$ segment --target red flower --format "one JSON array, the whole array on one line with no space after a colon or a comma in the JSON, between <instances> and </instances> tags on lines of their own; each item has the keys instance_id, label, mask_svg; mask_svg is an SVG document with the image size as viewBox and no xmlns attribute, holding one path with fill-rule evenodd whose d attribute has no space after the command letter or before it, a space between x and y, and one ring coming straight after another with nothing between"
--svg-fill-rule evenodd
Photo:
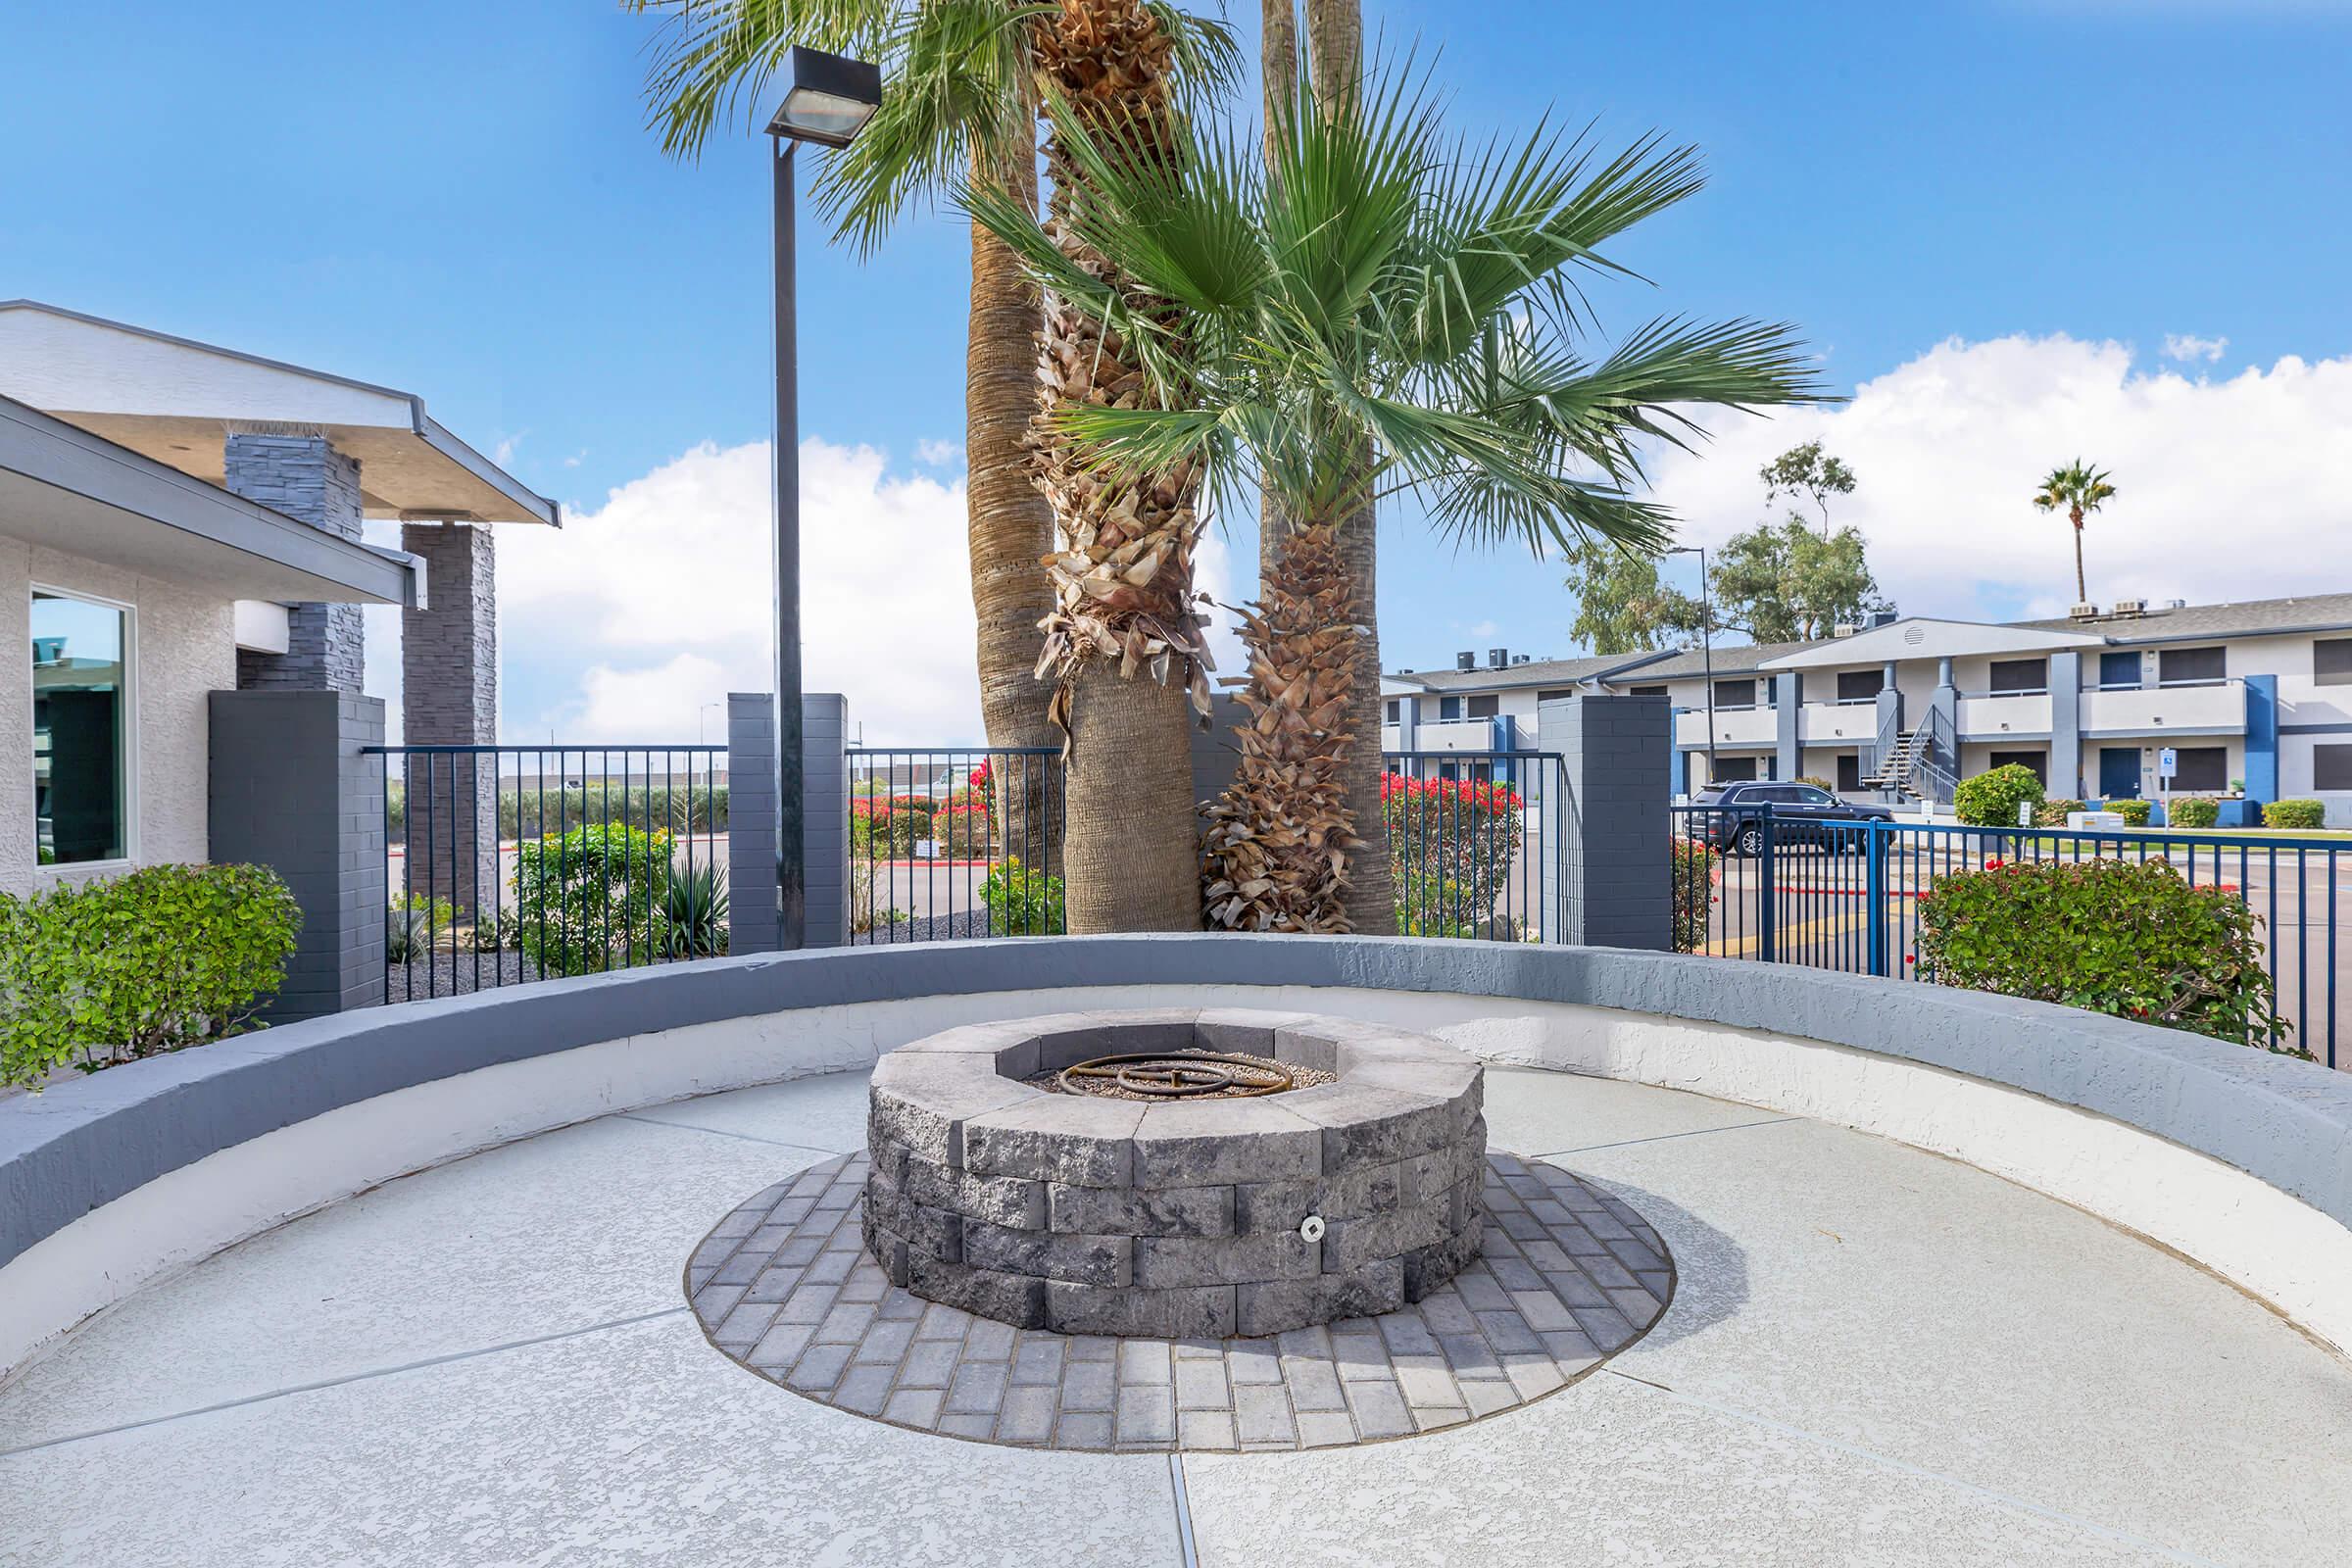
<instances>
[{"instance_id":1,"label":"red flower","mask_svg":"<svg viewBox=\"0 0 2352 1568\"><path fill-rule=\"evenodd\" d=\"M1984 869L1996 869L2003 867L2004 861L1998 858L1989 858L1984 863Z\"/></svg>"}]
</instances>

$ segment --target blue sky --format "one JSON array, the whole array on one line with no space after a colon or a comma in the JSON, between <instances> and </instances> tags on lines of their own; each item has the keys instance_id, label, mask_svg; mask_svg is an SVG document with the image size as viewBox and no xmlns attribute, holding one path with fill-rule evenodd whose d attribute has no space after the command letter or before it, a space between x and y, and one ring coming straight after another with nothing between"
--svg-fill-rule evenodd
<instances>
[{"instance_id":1,"label":"blue sky","mask_svg":"<svg viewBox=\"0 0 2352 1568\"><path fill-rule=\"evenodd\" d=\"M1987 368L1974 347L2016 338L2039 355L2075 349L2113 406L2076 431L2062 403L1985 463L2024 481L2092 438L2161 452L2180 445L2100 421L2161 416L2171 376L2192 391L2256 377L2239 413L2267 428L2282 397L2336 441L2341 377L2277 380L2282 359L2327 369L2352 357L2343 257L2352 253L2352 5L2035 0L1638 7L1368 0L1367 21L1394 49L1419 38L1465 132L1522 128L1551 105L1612 145L1657 127L1705 149L1712 185L1619 253L1660 286L1608 288L1597 301L1619 330L1659 310L1776 316L1800 323L1841 392L1886 378L1885 417L1823 428L1879 431L1882 468L1863 485L1890 503L1911 466L1883 438ZM667 161L643 127L638 89L651 23L591 2L416 3L396 7L18 6L0 61L0 296L23 294L418 391L443 421L582 514L707 442L722 452L765 435L765 174L756 139L722 137L698 167ZM917 218L875 259L803 249L804 431L830 444L887 454L879 485L952 483L954 463L921 462L920 443L960 440L964 234L953 219ZM1547 565L1456 553L1399 514L1384 539L1384 641L1390 663L1431 665L1474 642L1564 654L1570 607ZM1909 608L2022 611L2047 601L2048 580L1993 560L1980 572L1885 571ZM1760 514L1745 435L1707 466L1661 476L1698 537L1718 537ZM540 656L508 638L509 717L562 714L584 652ZM2235 592L2309 589L2311 564L2271 560ZM2313 470L2304 530L2329 517L2331 470ZM2167 336L2228 340L2218 357L2163 358ZM1897 557L1908 514L1864 514ZM1922 359L1955 340L1957 374L1930 373ZM2182 488L2126 473L2127 498ZM2002 373L2048 381L2033 353ZM952 560L961 537L942 522L935 554Z\"/></svg>"}]
</instances>

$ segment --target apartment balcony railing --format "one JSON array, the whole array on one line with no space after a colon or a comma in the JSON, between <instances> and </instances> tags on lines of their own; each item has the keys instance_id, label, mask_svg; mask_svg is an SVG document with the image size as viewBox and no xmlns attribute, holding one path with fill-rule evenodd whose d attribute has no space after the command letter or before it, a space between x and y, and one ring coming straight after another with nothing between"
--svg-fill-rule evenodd
<instances>
[{"instance_id":1,"label":"apartment balcony railing","mask_svg":"<svg viewBox=\"0 0 2352 1568\"><path fill-rule=\"evenodd\" d=\"M1800 710L1800 735L1807 744L1845 743L1867 745L1875 742L1878 732L1878 710L1876 702L1854 703L1806 703Z\"/></svg>"},{"instance_id":2,"label":"apartment balcony railing","mask_svg":"<svg viewBox=\"0 0 2352 1568\"><path fill-rule=\"evenodd\" d=\"M1957 702L1956 728L1962 741L1997 741L2006 736L2049 735L2052 723L2052 698L2046 692L1962 695Z\"/></svg>"},{"instance_id":3,"label":"apartment balcony railing","mask_svg":"<svg viewBox=\"0 0 2352 1568\"><path fill-rule=\"evenodd\" d=\"M1778 735L1778 713L1772 707L1760 706L1746 709L1718 708L1714 710L1715 728L1714 741L1717 746L1759 747L1774 745ZM1704 708L1692 708L1678 714L1675 723L1675 738L1678 748L1704 748L1708 743L1708 713Z\"/></svg>"},{"instance_id":4,"label":"apartment balcony railing","mask_svg":"<svg viewBox=\"0 0 2352 1568\"><path fill-rule=\"evenodd\" d=\"M2246 694L2243 680L2233 679L2219 682L2127 689L2085 690L2082 695L2081 727L2087 734L2149 735L2173 732L2241 733L2246 726Z\"/></svg>"},{"instance_id":5,"label":"apartment balcony railing","mask_svg":"<svg viewBox=\"0 0 2352 1568\"><path fill-rule=\"evenodd\" d=\"M1423 721L1414 730L1413 749L1417 751L1491 751L1494 744L1494 720L1488 717L1470 719ZM1388 724L1383 730L1383 750L1399 750L1399 728Z\"/></svg>"}]
</instances>

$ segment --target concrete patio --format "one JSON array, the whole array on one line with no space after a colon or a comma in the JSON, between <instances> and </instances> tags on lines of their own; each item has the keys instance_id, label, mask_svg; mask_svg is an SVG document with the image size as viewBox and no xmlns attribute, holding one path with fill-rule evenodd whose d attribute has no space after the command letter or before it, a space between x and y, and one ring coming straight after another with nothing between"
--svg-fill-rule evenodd
<instances>
[{"instance_id":1,"label":"concrete patio","mask_svg":"<svg viewBox=\"0 0 2352 1568\"><path fill-rule=\"evenodd\" d=\"M0 1564L1005 1563L2340 1563L2342 1499L2352 1493L2352 1367L2230 1284L2097 1218L1966 1165L1822 1122L1637 1084L1495 1066L1487 1093L1493 1148L1558 1163L1625 1200L1664 1235L1679 1270L1675 1298L1650 1334L1562 1391L1474 1424L1368 1446L1300 1453L1054 1454L898 1429L813 1402L733 1364L705 1341L682 1292L684 1261L716 1221L764 1186L864 1144L867 1073L839 1072L603 1117L385 1184L226 1250L87 1321L0 1392Z\"/></svg>"}]
</instances>

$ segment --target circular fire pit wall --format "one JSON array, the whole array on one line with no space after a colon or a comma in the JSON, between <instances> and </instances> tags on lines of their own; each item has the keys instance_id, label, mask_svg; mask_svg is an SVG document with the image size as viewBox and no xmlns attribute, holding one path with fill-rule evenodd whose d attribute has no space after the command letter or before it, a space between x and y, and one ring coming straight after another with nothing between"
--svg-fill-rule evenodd
<instances>
[{"instance_id":1,"label":"circular fire pit wall","mask_svg":"<svg viewBox=\"0 0 2352 1568\"><path fill-rule=\"evenodd\" d=\"M1180 1338L1268 1335L1339 1318L1390 1312L1447 1282L1478 1252L1484 1226L1483 1071L1477 1062L1429 1038L1344 1019L1235 1010L1079 1013L955 1029L884 1054L871 1088L864 1240L892 1280L917 1296L1019 1326L1069 1333Z\"/></svg>"}]
</instances>

